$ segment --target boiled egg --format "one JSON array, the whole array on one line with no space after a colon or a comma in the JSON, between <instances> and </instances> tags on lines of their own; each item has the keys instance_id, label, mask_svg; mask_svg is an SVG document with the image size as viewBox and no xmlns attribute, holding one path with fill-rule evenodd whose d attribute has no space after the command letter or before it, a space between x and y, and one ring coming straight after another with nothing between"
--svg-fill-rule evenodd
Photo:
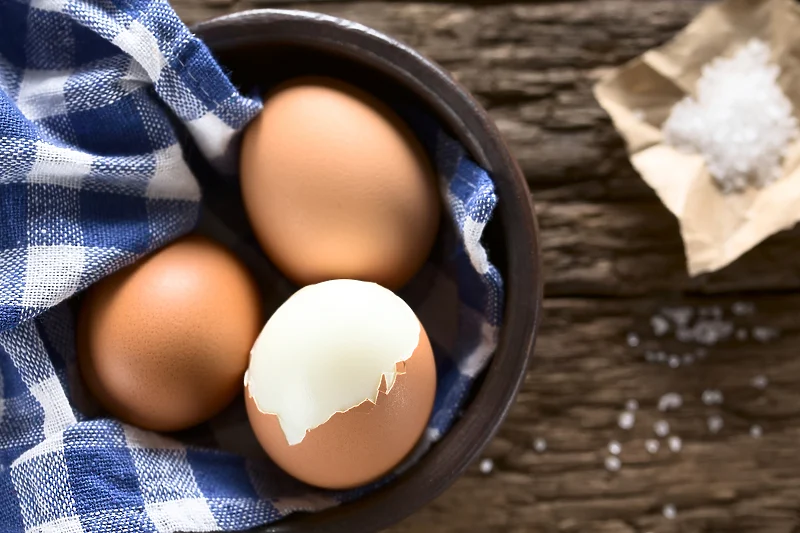
<instances>
[{"instance_id":1,"label":"boiled egg","mask_svg":"<svg viewBox=\"0 0 800 533\"><path fill-rule=\"evenodd\" d=\"M151 430L172 431L188 428L208 419L226 407L242 391L242 379L248 363L249 350L263 325L260 295L256 284L248 271L235 256L221 245L199 236L190 236L178 240L138 262L99 281L87 291L79 317L78 338L78 356L81 373L88 388L105 409L120 420Z\"/></svg>"},{"instance_id":2,"label":"boiled egg","mask_svg":"<svg viewBox=\"0 0 800 533\"><path fill-rule=\"evenodd\" d=\"M308 484L331 489L344 489L359 486L379 478L393 469L411 452L423 433L432 411L436 387L436 371L431 345L424 329L412 309L392 292L374 283L351 280L334 280L305 287L285 302L269 320L254 345L245 381L246 406L251 427L264 450L286 472Z\"/></svg>"},{"instance_id":3,"label":"boiled egg","mask_svg":"<svg viewBox=\"0 0 800 533\"><path fill-rule=\"evenodd\" d=\"M392 289L400 288L418 271L427 259L436 238L440 219L440 199L436 177L425 151L410 129L390 107L370 94L345 82L323 77L305 77L291 80L271 91L260 114L248 127L243 137L240 162L240 176L244 205L256 236L267 255L284 274L296 284L306 285L334 279L351 279L375 282Z\"/></svg>"}]
</instances>

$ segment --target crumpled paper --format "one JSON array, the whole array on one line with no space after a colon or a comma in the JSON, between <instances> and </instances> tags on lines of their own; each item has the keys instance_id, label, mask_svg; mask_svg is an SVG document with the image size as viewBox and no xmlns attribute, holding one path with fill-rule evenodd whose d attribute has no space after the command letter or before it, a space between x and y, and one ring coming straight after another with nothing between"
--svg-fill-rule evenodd
<instances>
[{"instance_id":1,"label":"crumpled paper","mask_svg":"<svg viewBox=\"0 0 800 533\"><path fill-rule=\"evenodd\" d=\"M647 184L653 188L667 208L678 218L686 253L689 274L693 276L723 268L771 235L794 226L800 219L800 140L792 144L784 160L781 180L763 189L749 188L742 193L724 195L709 174L702 155L683 153L665 143L660 130L674 105L688 95L696 96L695 88L703 66L719 56L731 57L753 38L759 39L771 45L774 63L781 68L780 85L797 112L800 108L800 5L792 0L728 0L707 8L683 31L663 47L649 51L612 72L595 86L595 95L627 143L631 161Z\"/></svg>"}]
</instances>

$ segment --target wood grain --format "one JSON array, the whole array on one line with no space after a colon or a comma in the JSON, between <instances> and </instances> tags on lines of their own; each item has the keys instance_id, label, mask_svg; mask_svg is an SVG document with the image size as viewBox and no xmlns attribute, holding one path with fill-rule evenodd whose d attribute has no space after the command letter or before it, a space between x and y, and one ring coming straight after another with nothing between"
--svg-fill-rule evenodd
<instances>
[{"instance_id":1,"label":"wood grain","mask_svg":"<svg viewBox=\"0 0 800 533\"><path fill-rule=\"evenodd\" d=\"M188 23L239 10L262 7L285 7L320 11L362 22L403 40L449 69L489 110L512 147L532 187L542 229L548 299L535 362L517 402L485 456L494 459L495 471L485 476L475 467L444 495L392 531L446 533L482 531L530 532L789 532L800 531L800 461L796 460L800 433L800 360L796 356L800 276L797 229L775 236L720 273L688 279L677 223L628 164L623 144L590 91L602 73L671 38L708 2L697 0L582 0L538 2L359 2L239 0L173 0L174 6ZM707 359L676 369L644 361L645 349L681 354L696 347L653 337L647 321L665 304L719 305L726 309L742 297L757 304L758 315L739 319L741 329L767 324L782 329L781 339L768 343L731 340L710 349ZM656 456L645 451L644 440L654 437L652 424L663 417L684 442L680 454L670 452L664 439ZM616 419L628 398L642 404L633 430L623 432ZM685 404L679 411L664 414L655 409L660 396L668 391L682 393ZM604 467L609 440L622 443L622 471L610 474ZM703 390L722 389L726 399L721 407L708 407L700 400ZM720 414L726 424L719 434L708 432L707 417ZM640 331L646 342L633 349L624 342L629 331ZM751 386L753 376L768 375L771 385L763 392ZM675 504L678 517L668 521L661 512L665 504ZM540 436L549 444L544 454L535 452L531 443ZM763 427L764 437L756 440L748 434L754 423Z\"/></svg>"}]
</instances>

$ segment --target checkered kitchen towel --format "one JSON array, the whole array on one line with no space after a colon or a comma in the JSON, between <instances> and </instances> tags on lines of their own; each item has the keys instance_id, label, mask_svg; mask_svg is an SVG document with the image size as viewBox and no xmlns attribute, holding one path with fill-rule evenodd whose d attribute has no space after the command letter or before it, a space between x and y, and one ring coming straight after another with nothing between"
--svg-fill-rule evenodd
<instances>
[{"instance_id":1,"label":"checkered kitchen towel","mask_svg":"<svg viewBox=\"0 0 800 533\"><path fill-rule=\"evenodd\" d=\"M248 429L241 401L216 419L183 435L161 436L105 418L85 394L75 369L73 301L68 298L98 279L196 227L203 169L211 169L216 181L236 166L232 139L260 108L259 102L239 95L201 42L194 38L164 0L0 0L0 407L0 532L214 531L243 529L274 521L293 511L324 509L364 492L325 493L303 486L279 471L261 452ZM440 380L435 409L421 452L450 427L475 375L484 367L495 347L502 309L502 282L478 241L497 201L488 175L465 157L463 149L423 116L414 124L438 164L454 223L437 260L426 266L420 279L427 280L414 305L435 345Z\"/></svg>"}]
</instances>

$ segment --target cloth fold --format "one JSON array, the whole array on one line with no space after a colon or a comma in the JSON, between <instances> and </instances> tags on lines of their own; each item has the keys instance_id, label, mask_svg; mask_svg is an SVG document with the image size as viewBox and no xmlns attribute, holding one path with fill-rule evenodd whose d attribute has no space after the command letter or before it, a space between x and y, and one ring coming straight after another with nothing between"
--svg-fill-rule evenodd
<instances>
[{"instance_id":1,"label":"cloth fold","mask_svg":"<svg viewBox=\"0 0 800 533\"><path fill-rule=\"evenodd\" d=\"M212 531L244 529L269 523L295 511L324 509L372 491L375 486L342 493L316 491L289 478L269 461L254 441L241 400L208 423L181 434L167 436L141 430L106 417L84 390L76 368L74 334L75 295L106 275L198 227L203 179L222 181L235 174L237 134L260 109L260 102L240 95L206 47L183 24L165 0L7 0L0 3L0 205L0 523L4 532ZM437 400L426 436L407 468L452 426L474 379L488 362L496 346L503 308L502 280L479 241L497 203L493 182L431 118L410 109L405 117L420 136L438 168L452 223L443 231L440 250L404 293L427 328L435 349L438 377ZM205 216L200 227L243 255L265 261L253 242L223 218L212 223Z\"/></svg>"}]
</instances>

